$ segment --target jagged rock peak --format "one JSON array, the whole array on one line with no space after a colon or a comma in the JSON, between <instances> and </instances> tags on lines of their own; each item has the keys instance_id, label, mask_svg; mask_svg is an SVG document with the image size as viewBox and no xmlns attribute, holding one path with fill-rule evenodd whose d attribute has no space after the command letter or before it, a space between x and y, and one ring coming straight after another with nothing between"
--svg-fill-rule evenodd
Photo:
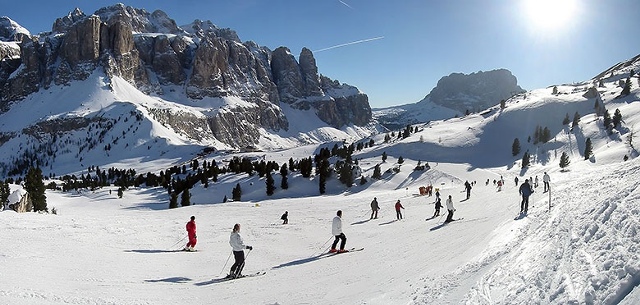
<instances>
[{"instance_id":1,"label":"jagged rock peak","mask_svg":"<svg viewBox=\"0 0 640 305\"><path fill-rule=\"evenodd\" d=\"M324 95L320 85L320 79L315 59L313 55L312 51L305 47L301 51L299 58L299 64L303 79L304 85L304 91L307 96L320 95Z\"/></svg>"},{"instance_id":2,"label":"jagged rock peak","mask_svg":"<svg viewBox=\"0 0 640 305\"><path fill-rule=\"evenodd\" d=\"M204 21L199 19L195 19L192 23L185 25L181 26L186 32L191 34L199 38L210 37L219 37L228 40L237 42L241 42L241 41L236 32L229 28L219 28L209 20Z\"/></svg>"},{"instance_id":3,"label":"jagged rock peak","mask_svg":"<svg viewBox=\"0 0 640 305\"><path fill-rule=\"evenodd\" d=\"M10 42L13 41L21 41L24 36L30 36L30 32L8 17L4 16L0 16L0 41Z\"/></svg>"},{"instance_id":4,"label":"jagged rock peak","mask_svg":"<svg viewBox=\"0 0 640 305\"><path fill-rule=\"evenodd\" d=\"M74 10L68 13L68 15L61 18L57 18L52 27L52 31L60 33L66 32L74 23L81 20L87 16L79 8L75 8Z\"/></svg>"},{"instance_id":5,"label":"jagged rock peak","mask_svg":"<svg viewBox=\"0 0 640 305\"><path fill-rule=\"evenodd\" d=\"M167 14L161 10L157 10L152 13L150 13L144 9L139 9L119 3L112 6L102 8L96 11L94 14L99 16L103 22L105 22L110 25L116 22L124 22L131 25L133 32L142 33L157 33L178 34L185 33L177 25L173 19L169 18Z\"/></svg>"}]
</instances>

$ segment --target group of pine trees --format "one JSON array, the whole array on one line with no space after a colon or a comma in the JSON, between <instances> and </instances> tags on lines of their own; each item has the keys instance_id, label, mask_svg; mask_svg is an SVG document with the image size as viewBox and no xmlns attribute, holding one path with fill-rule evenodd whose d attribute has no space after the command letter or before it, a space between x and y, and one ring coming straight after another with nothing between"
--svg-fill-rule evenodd
<instances>
[{"instance_id":1,"label":"group of pine trees","mask_svg":"<svg viewBox=\"0 0 640 305\"><path fill-rule=\"evenodd\" d=\"M620 127L622 122L622 115L619 109L616 109L612 118L611 116L598 97L595 101L594 108L597 116L603 115L603 127L610 132L615 128ZM550 130L546 127L537 126L533 135L533 144L544 143L548 142L551 137ZM578 127L581 118L579 113L575 111L572 121L568 113L565 116L562 122L563 125L569 125L571 122L571 129ZM585 160L588 160L593 154L593 145L591 139L586 138L583 154ZM569 166L570 162L569 155L565 152L563 152L560 158L559 166L563 169ZM519 138L515 138L512 144L512 155L517 156L521 151L521 146ZM523 155L521 165L522 163L522 169L530 165L530 156L527 150ZM628 78L622 95L628 95L628 85L630 82ZM557 86L554 86L552 94L557 95L558 91ZM630 77L634 76L632 69ZM603 86L601 79L600 81L600 86ZM531 137L529 137L529 141L531 141Z\"/></svg>"}]
</instances>

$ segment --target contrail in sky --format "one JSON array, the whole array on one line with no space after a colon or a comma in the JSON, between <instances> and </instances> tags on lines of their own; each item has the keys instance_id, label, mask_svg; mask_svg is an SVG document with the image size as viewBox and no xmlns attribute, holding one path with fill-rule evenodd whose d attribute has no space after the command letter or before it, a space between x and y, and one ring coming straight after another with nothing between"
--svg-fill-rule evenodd
<instances>
[{"instance_id":1,"label":"contrail in sky","mask_svg":"<svg viewBox=\"0 0 640 305\"><path fill-rule=\"evenodd\" d=\"M353 9L350 5L341 0L338 0L339 2L348 7L351 9Z\"/></svg>"},{"instance_id":2,"label":"contrail in sky","mask_svg":"<svg viewBox=\"0 0 640 305\"><path fill-rule=\"evenodd\" d=\"M346 46L362 43L377 40L385 38L383 37L385 36L380 36L378 37L361 40L351 42L337 45L321 49L313 51L315 53L328 50Z\"/></svg>"}]
</instances>

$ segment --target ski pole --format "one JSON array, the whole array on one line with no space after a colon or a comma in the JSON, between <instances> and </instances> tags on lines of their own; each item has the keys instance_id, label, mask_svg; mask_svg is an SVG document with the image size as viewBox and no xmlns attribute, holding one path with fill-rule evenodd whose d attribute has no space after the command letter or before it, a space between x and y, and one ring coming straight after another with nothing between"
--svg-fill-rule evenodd
<instances>
[{"instance_id":1,"label":"ski pole","mask_svg":"<svg viewBox=\"0 0 640 305\"><path fill-rule=\"evenodd\" d=\"M327 241L323 243L323 245L318 249L322 249L331 239L332 238L334 237L332 235Z\"/></svg>"},{"instance_id":2,"label":"ski pole","mask_svg":"<svg viewBox=\"0 0 640 305\"><path fill-rule=\"evenodd\" d=\"M333 236L331 237L325 242L324 242L322 246L318 248L322 250L326 244L330 241ZM327 252L327 249L331 246L327 246L327 248L323 250L323 251L319 253L321 254ZM310 256L311 257L315 255L315 252Z\"/></svg>"},{"instance_id":3,"label":"ski pole","mask_svg":"<svg viewBox=\"0 0 640 305\"><path fill-rule=\"evenodd\" d=\"M181 242L185 240L183 239L186 239L187 236L185 236L179 240L170 247L170 248L172 251L175 247L177 245Z\"/></svg>"},{"instance_id":4,"label":"ski pole","mask_svg":"<svg viewBox=\"0 0 640 305\"><path fill-rule=\"evenodd\" d=\"M438 220L438 223L440 223L441 218L446 214L443 213ZM448 214L448 209L447 212Z\"/></svg>"},{"instance_id":5,"label":"ski pole","mask_svg":"<svg viewBox=\"0 0 640 305\"><path fill-rule=\"evenodd\" d=\"M225 269L228 262L232 253L234 252L232 251L231 251L223 267L218 275L219 276L224 270Z\"/></svg>"}]
</instances>

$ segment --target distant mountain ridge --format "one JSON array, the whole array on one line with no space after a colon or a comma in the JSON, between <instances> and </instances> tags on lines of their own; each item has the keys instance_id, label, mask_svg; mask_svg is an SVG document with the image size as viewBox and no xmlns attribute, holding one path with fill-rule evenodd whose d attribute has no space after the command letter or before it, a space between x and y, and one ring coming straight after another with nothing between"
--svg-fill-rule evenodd
<instances>
[{"instance_id":1,"label":"distant mountain ridge","mask_svg":"<svg viewBox=\"0 0 640 305\"><path fill-rule=\"evenodd\" d=\"M425 98L417 103L374 110L374 117L382 124L388 127L395 128L422 122L449 118L469 112L478 112L500 103L501 100L505 100L517 94L525 92L517 83L516 77L507 69L498 69L485 72L481 71L469 74L453 73L440 79L437 84Z\"/></svg>"}]
</instances>

